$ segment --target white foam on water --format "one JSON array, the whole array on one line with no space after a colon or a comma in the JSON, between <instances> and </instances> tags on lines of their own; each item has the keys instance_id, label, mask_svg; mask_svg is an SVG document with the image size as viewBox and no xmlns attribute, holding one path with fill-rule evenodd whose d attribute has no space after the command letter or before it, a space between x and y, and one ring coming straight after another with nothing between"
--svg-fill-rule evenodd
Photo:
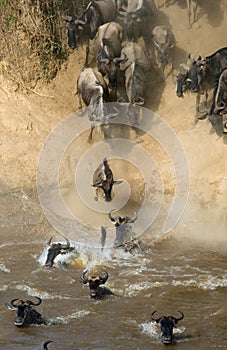
<instances>
[{"instance_id":1,"label":"white foam on water","mask_svg":"<svg viewBox=\"0 0 227 350\"><path fill-rule=\"evenodd\" d=\"M0 270L4 272L9 273L12 271L6 267L4 263L0 263Z\"/></svg>"},{"instance_id":2,"label":"white foam on water","mask_svg":"<svg viewBox=\"0 0 227 350\"><path fill-rule=\"evenodd\" d=\"M54 294L50 294L47 292L38 290L38 289L25 285L16 285L16 289L27 292L28 295L33 296L33 297L38 296L42 299L61 299L59 300L66 299L72 299L71 297L60 295Z\"/></svg>"}]
</instances>

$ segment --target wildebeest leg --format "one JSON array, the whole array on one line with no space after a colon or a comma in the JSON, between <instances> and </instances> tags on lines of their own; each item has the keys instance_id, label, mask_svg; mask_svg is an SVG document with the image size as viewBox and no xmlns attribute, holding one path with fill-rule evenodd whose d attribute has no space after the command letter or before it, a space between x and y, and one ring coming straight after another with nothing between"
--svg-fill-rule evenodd
<instances>
[{"instance_id":1,"label":"wildebeest leg","mask_svg":"<svg viewBox=\"0 0 227 350\"><path fill-rule=\"evenodd\" d=\"M88 138L88 142L91 143L92 139L93 131L95 127L94 123L91 124L90 132Z\"/></svg>"},{"instance_id":2,"label":"wildebeest leg","mask_svg":"<svg viewBox=\"0 0 227 350\"><path fill-rule=\"evenodd\" d=\"M101 129L104 136L104 139L110 138L111 136L111 124L101 124Z\"/></svg>"},{"instance_id":3,"label":"wildebeest leg","mask_svg":"<svg viewBox=\"0 0 227 350\"><path fill-rule=\"evenodd\" d=\"M187 4L188 19L188 25L190 28L191 24L190 26L191 20L191 1L193 0L186 0Z\"/></svg>"},{"instance_id":4,"label":"wildebeest leg","mask_svg":"<svg viewBox=\"0 0 227 350\"><path fill-rule=\"evenodd\" d=\"M198 115L200 111L200 93L197 93L196 98L196 114L194 119L194 123L195 125L198 121Z\"/></svg>"},{"instance_id":5,"label":"wildebeest leg","mask_svg":"<svg viewBox=\"0 0 227 350\"><path fill-rule=\"evenodd\" d=\"M82 109L82 103L81 96L80 92L77 91L78 99L78 107L81 111Z\"/></svg>"},{"instance_id":6,"label":"wildebeest leg","mask_svg":"<svg viewBox=\"0 0 227 350\"><path fill-rule=\"evenodd\" d=\"M192 5L190 6L192 6L193 14L193 22L194 24L197 20L197 13L198 1L196 0L190 0L192 1Z\"/></svg>"},{"instance_id":7,"label":"wildebeest leg","mask_svg":"<svg viewBox=\"0 0 227 350\"><path fill-rule=\"evenodd\" d=\"M208 107L207 108L208 96L208 92L206 89L205 94L205 100L204 104L207 109Z\"/></svg>"},{"instance_id":8,"label":"wildebeest leg","mask_svg":"<svg viewBox=\"0 0 227 350\"><path fill-rule=\"evenodd\" d=\"M89 48L89 42L86 47L86 56L84 66L85 69L88 65L88 61L90 49Z\"/></svg>"},{"instance_id":9,"label":"wildebeest leg","mask_svg":"<svg viewBox=\"0 0 227 350\"><path fill-rule=\"evenodd\" d=\"M96 202L97 200L98 202L98 193L99 189L97 187L96 189L96 193L95 191L96 195L94 198Z\"/></svg>"}]
</instances>

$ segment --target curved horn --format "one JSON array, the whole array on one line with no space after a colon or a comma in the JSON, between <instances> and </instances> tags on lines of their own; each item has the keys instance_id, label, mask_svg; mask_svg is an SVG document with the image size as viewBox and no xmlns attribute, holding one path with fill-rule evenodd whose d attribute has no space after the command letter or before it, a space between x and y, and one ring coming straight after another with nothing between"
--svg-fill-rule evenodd
<instances>
[{"instance_id":1,"label":"curved horn","mask_svg":"<svg viewBox=\"0 0 227 350\"><path fill-rule=\"evenodd\" d=\"M217 114L218 112L224 109L225 109L226 105L224 101L221 101L219 105L220 106L215 107L214 112L215 113Z\"/></svg>"},{"instance_id":2,"label":"curved horn","mask_svg":"<svg viewBox=\"0 0 227 350\"><path fill-rule=\"evenodd\" d=\"M45 341L43 344L43 350L48 350L48 349L47 345L52 342L54 341L51 340L47 340L49 341Z\"/></svg>"},{"instance_id":3,"label":"curved horn","mask_svg":"<svg viewBox=\"0 0 227 350\"><path fill-rule=\"evenodd\" d=\"M117 112L113 113L109 113L106 117L107 121L108 120L115 117L119 115L120 111L119 113L119 110L115 107L112 108Z\"/></svg>"},{"instance_id":4,"label":"curved horn","mask_svg":"<svg viewBox=\"0 0 227 350\"><path fill-rule=\"evenodd\" d=\"M134 12L136 12L141 9L143 4L143 0L139 0L138 3L138 5Z\"/></svg>"},{"instance_id":5,"label":"curved horn","mask_svg":"<svg viewBox=\"0 0 227 350\"><path fill-rule=\"evenodd\" d=\"M51 242L53 237L51 237L48 242L48 245L51 245Z\"/></svg>"},{"instance_id":6,"label":"curved horn","mask_svg":"<svg viewBox=\"0 0 227 350\"><path fill-rule=\"evenodd\" d=\"M123 52L122 52L120 57L115 57L113 60L114 63L118 63L124 61L124 62L128 60L128 59L125 53Z\"/></svg>"},{"instance_id":7,"label":"curved horn","mask_svg":"<svg viewBox=\"0 0 227 350\"><path fill-rule=\"evenodd\" d=\"M87 17L85 14L85 21L83 21L80 19L76 19L74 22L75 25L83 25L87 24Z\"/></svg>"},{"instance_id":8,"label":"curved horn","mask_svg":"<svg viewBox=\"0 0 227 350\"><path fill-rule=\"evenodd\" d=\"M85 276L88 271L89 270L84 270L81 276L80 277L83 283L86 284L88 283L88 278L85 277Z\"/></svg>"},{"instance_id":9,"label":"curved horn","mask_svg":"<svg viewBox=\"0 0 227 350\"><path fill-rule=\"evenodd\" d=\"M100 275L100 279L103 284L106 282L109 276L108 272L104 270L103 273L104 275L101 277Z\"/></svg>"},{"instance_id":10,"label":"curved horn","mask_svg":"<svg viewBox=\"0 0 227 350\"><path fill-rule=\"evenodd\" d=\"M178 318L174 317L175 321L177 322L183 319L184 317L184 313L179 310L177 311L182 315Z\"/></svg>"},{"instance_id":11,"label":"curved horn","mask_svg":"<svg viewBox=\"0 0 227 350\"><path fill-rule=\"evenodd\" d=\"M120 97L117 99L117 103L120 103L118 104L123 103L127 103L125 99L123 97Z\"/></svg>"},{"instance_id":12,"label":"curved horn","mask_svg":"<svg viewBox=\"0 0 227 350\"><path fill-rule=\"evenodd\" d=\"M160 321L161 317L160 318L156 318L155 319L154 314L158 311L156 310L152 312L151 317L152 319L158 323Z\"/></svg>"},{"instance_id":13,"label":"curved horn","mask_svg":"<svg viewBox=\"0 0 227 350\"><path fill-rule=\"evenodd\" d=\"M134 217L130 218L131 219L127 222L132 223L137 219L137 214L138 213L134 212Z\"/></svg>"},{"instance_id":14,"label":"curved horn","mask_svg":"<svg viewBox=\"0 0 227 350\"><path fill-rule=\"evenodd\" d=\"M108 216L110 220L115 222L117 219L117 217L114 217L110 214L114 211L116 211L116 209L114 209L110 211L108 215Z\"/></svg>"},{"instance_id":15,"label":"curved horn","mask_svg":"<svg viewBox=\"0 0 227 350\"><path fill-rule=\"evenodd\" d=\"M18 302L16 305L15 302L21 300L17 298L12 300L11 300L10 304L14 307L17 307Z\"/></svg>"},{"instance_id":16,"label":"curved horn","mask_svg":"<svg viewBox=\"0 0 227 350\"><path fill-rule=\"evenodd\" d=\"M66 245L62 245L63 250L64 249L68 249L70 247L70 243L68 239L64 236L64 238L66 241Z\"/></svg>"},{"instance_id":17,"label":"curved horn","mask_svg":"<svg viewBox=\"0 0 227 350\"><path fill-rule=\"evenodd\" d=\"M35 303L29 300L26 302L29 302L30 305L37 306L41 304L42 303L42 299L39 297L36 296L34 297L38 300L37 303Z\"/></svg>"},{"instance_id":18,"label":"curved horn","mask_svg":"<svg viewBox=\"0 0 227 350\"><path fill-rule=\"evenodd\" d=\"M159 49L159 45L157 41L155 40L154 39L154 43Z\"/></svg>"},{"instance_id":19,"label":"curved horn","mask_svg":"<svg viewBox=\"0 0 227 350\"><path fill-rule=\"evenodd\" d=\"M145 101L144 98L140 97L138 97L138 99L135 103L135 104L140 106L144 105Z\"/></svg>"},{"instance_id":20,"label":"curved horn","mask_svg":"<svg viewBox=\"0 0 227 350\"><path fill-rule=\"evenodd\" d=\"M103 63L108 64L109 64L110 60L109 58L99 57L98 60Z\"/></svg>"}]
</instances>

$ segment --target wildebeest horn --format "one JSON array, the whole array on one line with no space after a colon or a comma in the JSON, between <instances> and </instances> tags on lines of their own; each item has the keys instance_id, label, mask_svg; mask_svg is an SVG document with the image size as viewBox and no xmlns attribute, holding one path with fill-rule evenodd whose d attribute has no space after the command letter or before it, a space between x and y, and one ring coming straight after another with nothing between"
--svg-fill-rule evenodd
<instances>
[{"instance_id":1,"label":"wildebeest horn","mask_svg":"<svg viewBox=\"0 0 227 350\"><path fill-rule=\"evenodd\" d=\"M75 25L85 25L87 22L87 16L85 16L85 21L83 21L80 19L76 19L74 22Z\"/></svg>"},{"instance_id":2,"label":"wildebeest horn","mask_svg":"<svg viewBox=\"0 0 227 350\"><path fill-rule=\"evenodd\" d=\"M214 113L217 113L222 110L226 107L226 105L224 101L221 101L219 105L220 106L218 106L214 109Z\"/></svg>"},{"instance_id":3,"label":"wildebeest horn","mask_svg":"<svg viewBox=\"0 0 227 350\"><path fill-rule=\"evenodd\" d=\"M158 42L154 40L154 43L158 48L159 46Z\"/></svg>"},{"instance_id":4,"label":"wildebeest horn","mask_svg":"<svg viewBox=\"0 0 227 350\"><path fill-rule=\"evenodd\" d=\"M141 9L143 4L143 0L139 0L138 3L138 5L136 9L135 8L135 12L136 12Z\"/></svg>"},{"instance_id":5,"label":"wildebeest horn","mask_svg":"<svg viewBox=\"0 0 227 350\"><path fill-rule=\"evenodd\" d=\"M141 104L141 106L144 105L145 101L144 98L140 97L139 96L137 101L135 101L135 104L140 106Z\"/></svg>"},{"instance_id":6,"label":"wildebeest horn","mask_svg":"<svg viewBox=\"0 0 227 350\"><path fill-rule=\"evenodd\" d=\"M154 315L157 311L158 310L154 311L153 311L151 315L151 318L158 323L160 321L161 317L159 318L155 318Z\"/></svg>"},{"instance_id":7,"label":"wildebeest horn","mask_svg":"<svg viewBox=\"0 0 227 350\"><path fill-rule=\"evenodd\" d=\"M99 57L99 61L106 64L109 64L110 60L109 58Z\"/></svg>"},{"instance_id":8,"label":"wildebeest horn","mask_svg":"<svg viewBox=\"0 0 227 350\"><path fill-rule=\"evenodd\" d=\"M17 307L18 302L16 305L15 303L16 301L20 301L21 300L17 298L12 300L11 300L10 304L14 307Z\"/></svg>"},{"instance_id":9,"label":"wildebeest horn","mask_svg":"<svg viewBox=\"0 0 227 350\"><path fill-rule=\"evenodd\" d=\"M113 60L114 64L115 63L123 62L124 60L124 62L128 60L128 59L125 53L123 52L122 52L120 57L115 57Z\"/></svg>"},{"instance_id":10,"label":"wildebeest horn","mask_svg":"<svg viewBox=\"0 0 227 350\"><path fill-rule=\"evenodd\" d=\"M184 313L179 310L177 311L182 315L178 318L175 318L174 316L175 321L177 322L183 319L184 317Z\"/></svg>"},{"instance_id":11,"label":"wildebeest horn","mask_svg":"<svg viewBox=\"0 0 227 350\"><path fill-rule=\"evenodd\" d=\"M108 120L115 117L119 115L120 111L119 113L119 110L115 107L112 108L117 112L113 113L109 113L106 117L107 121Z\"/></svg>"},{"instance_id":12,"label":"wildebeest horn","mask_svg":"<svg viewBox=\"0 0 227 350\"><path fill-rule=\"evenodd\" d=\"M107 280L109 276L108 272L107 271L103 271L103 276L99 276L101 281L101 283L103 283L104 284Z\"/></svg>"},{"instance_id":13,"label":"wildebeest horn","mask_svg":"<svg viewBox=\"0 0 227 350\"><path fill-rule=\"evenodd\" d=\"M52 342L54 341L51 340L47 340L49 341L45 341L43 344L43 350L48 350L48 349L47 345Z\"/></svg>"},{"instance_id":14,"label":"wildebeest horn","mask_svg":"<svg viewBox=\"0 0 227 350\"><path fill-rule=\"evenodd\" d=\"M38 300L37 303L35 303L29 300L27 301L30 305L37 306L41 304L42 303L42 299L39 297L35 296L36 299Z\"/></svg>"},{"instance_id":15,"label":"wildebeest horn","mask_svg":"<svg viewBox=\"0 0 227 350\"><path fill-rule=\"evenodd\" d=\"M88 283L88 278L85 277L85 276L88 271L89 270L84 270L81 276L80 277L83 283L86 284Z\"/></svg>"},{"instance_id":16,"label":"wildebeest horn","mask_svg":"<svg viewBox=\"0 0 227 350\"><path fill-rule=\"evenodd\" d=\"M51 242L53 237L51 237L48 242L48 245L51 245Z\"/></svg>"},{"instance_id":17,"label":"wildebeest horn","mask_svg":"<svg viewBox=\"0 0 227 350\"><path fill-rule=\"evenodd\" d=\"M137 218L137 214L136 212L134 213L135 215L131 218L130 219L128 222L130 223L134 222Z\"/></svg>"},{"instance_id":18,"label":"wildebeest horn","mask_svg":"<svg viewBox=\"0 0 227 350\"><path fill-rule=\"evenodd\" d=\"M114 218L111 214L112 212L116 210L117 209L114 209L110 211L108 215L110 220L115 221L116 221L117 217Z\"/></svg>"},{"instance_id":19,"label":"wildebeest horn","mask_svg":"<svg viewBox=\"0 0 227 350\"><path fill-rule=\"evenodd\" d=\"M64 236L64 238L66 241L66 245L64 246L63 244L62 247L64 249L66 249L70 247L70 243L68 239Z\"/></svg>"}]
</instances>

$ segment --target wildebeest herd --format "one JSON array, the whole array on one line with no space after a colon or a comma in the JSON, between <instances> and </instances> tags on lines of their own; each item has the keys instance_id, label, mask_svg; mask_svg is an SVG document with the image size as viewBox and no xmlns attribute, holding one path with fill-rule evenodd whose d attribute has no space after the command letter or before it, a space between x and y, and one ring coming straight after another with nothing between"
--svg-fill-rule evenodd
<instances>
[{"instance_id":1,"label":"wildebeest herd","mask_svg":"<svg viewBox=\"0 0 227 350\"><path fill-rule=\"evenodd\" d=\"M68 19L68 46L73 49L85 43L86 48L85 66L77 78L77 91L79 99L79 108L82 109L82 100L87 107L88 117L92 124L89 138L91 142L96 121L100 124L105 137L109 120L119 114L119 110L108 111L105 102L109 101L110 92L114 101L123 100L128 103L127 114L138 121L138 106L145 104L145 86L147 74L154 66L159 72L163 79L167 78L166 70L169 66L169 73L173 72L174 52L177 43L174 34L169 27L161 23L154 25L159 9L159 1L149 0L91 0L80 17ZM189 64L182 63L178 70L176 95L181 98L187 90L197 93L196 111L200 114L198 118L203 118L207 115L213 126L221 121L223 132L227 134L227 47L223 47L208 56L194 59L189 55ZM28 300L14 299L7 305L9 309L16 310L15 326L19 327L34 324L48 324L48 320L33 308L41 304L42 299L36 296L37 302ZM81 283L89 285L90 297L96 300L115 295L111 290L103 285L107 282L109 275L104 269L99 275L90 274L86 269L81 275ZM102 188L107 202L112 200L111 191L114 184L121 183L121 180L114 180L112 172L105 158L103 162L94 174L93 185L96 189L96 201L98 197L98 189ZM179 321L184 318L183 312L179 311L181 317L166 316L154 317L156 311L152 311L151 318L161 327L161 341L165 344L171 343L173 338L173 329ZM49 247L45 265L49 268L53 266L55 258L60 254L66 254L74 250L67 238L65 238L67 244L47 242ZM137 215L132 218L118 216L113 218L111 210L109 217L116 227L116 234L115 247L122 246L122 225L135 222ZM189 26L196 20L197 0L185 0L188 10ZM97 68L89 67L89 41L93 41L93 52ZM102 226L102 250L105 244L106 229ZM208 108L208 92L211 88L213 92L212 100ZM200 97L205 93L205 107L201 108ZM122 75L125 93L122 97L119 87L122 83ZM43 345L43 350L48 349L47 345L52 341L46 341ZM168 2L164 0L164 6Z\"/></svg>"},{"instance_id":2,"label":"wildebeest herd","mask_svg":"<svg viewBox=\"0 0 227 350\"><path fill-rule=\"evenodd\" d=\"M151 70L153 75L161 75L164 81L174 68L174 57L176 46L176 40L173 32L170 27L158 22L159 14L159 1L151 0L94 0L89 2L81 17L68 20L68 43L70 48L75 48L82 44L86 43L86 55L84 67L77 80L77 91L79 99L79 108L82 108L81 96L87 110L89 119L91 123L91 131L89 137L90 142L95 124L99 122L105 137L108 126L108 122L120 113L117 109L111 113L107 111L105 102L111 101L128 103L127 112L129 119L134 121L134 125L138 125L139 116L137 107L145 104L145 91ZM226 106L226 75L224 71L227 65L227 47L219 49L207 57L199 57L195 59L188 55L188 62L180 64L178 69L176 95L181 98L186 90L197 93L196 112L197 119L203 119L207 116L213 125L218 124L222 125L222 132L227 133ZM184 0L188 11L189 27L197 20L198 0ZM89 57L90 47L91 45L97 68L89 67ZM200 96L205 93L205 109L200 106ZM208 90L213 90L213 96L208 109ZM171 3L171 1L163 1L164 5ZM92 41L92 45L88 44Z\"/></svg>"}]
</instances>

